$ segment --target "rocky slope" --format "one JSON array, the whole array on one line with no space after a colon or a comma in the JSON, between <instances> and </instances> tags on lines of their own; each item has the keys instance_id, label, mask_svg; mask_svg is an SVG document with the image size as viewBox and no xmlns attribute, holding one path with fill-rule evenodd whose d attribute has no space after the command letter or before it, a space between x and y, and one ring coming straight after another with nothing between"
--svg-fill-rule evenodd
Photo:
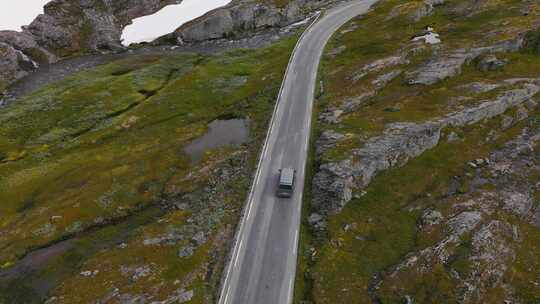
<instances>
[{"instance_id":1,"label":"rocky slope","mask_svg":"<svg viewBox=\"0 0 540 304\"><path fill-rule=\"evenodd\" d=\"M335 1L323 0L296 0L283 2L269 1L237 0L225 7L215 10L200 18L186 24L182 26L173 33L171 38L173 38L179 43L186 43L197 42L215 39L238 39L265 29L283 27L302 20L311 12Z\"/></svg>"},{"instance_id":2,"label":"rocky slope","mask_svg":"<svg viewBox=\"0 0 540 304\"><path fill-rule=\"evenodd\" d=\"M117 50L121 48L120 38L123 28L129 24L135 18L151 14L170 4L178 3L182 0L161 0L91 1L76 1L54 0L46 4L43 14L39 16L21 32L9 31L0 31L0 45L3 54L2 63L3 70L0 74L0 89L34 69L40 64L55 62L59 58L84 52Z\"/></svg>"},{"instance_id":3,"label":"rocky slope","mask_svg":"<svg viewBox=\"0 0 540 304\"><path fill-rule=\"evenodd\" d=\"M0 31L0 51L3 55L0 61L0 92L14 81L23 77L40 65L54 62L62 58L90 52L112 52L124 50L120 40L123 29L136 18L154 13L167 5L178 3L182 0L134 0L112 1L100 0L82 1L53 0L46 5L44 14L39 16L21 32L9 31ZM282 1L234 0L230 5L207 14L183 26L169 36L158 39L157 43L192 43L223 38L236 39L252 35L259 31L283 27L303 19L314 10L334 1L325 0L309 1L304 0Z\"/></svg>"},{"instance_id":4,"label":"rocky slope","mask_svg":"<svg viewBox=\"0 0 540 304\"><path fill-rule=\"evenodd\" d=\"M325 92L318 100L319 116L314 144L315 158L311 183L310 204L305 221L306 238L303 243L302 276L298 278L299 294L296 300L311 303L535 303L539 301L540 227L538 220L540 192L539 126L540 54L538 50L540 5L533 1L480 1L458 0L431 2L384 0L367 16L347 24L333 39L326 54L321 76Z\"/></svg>"},{"instance_id":5,"label":"rocky slope","mask_svg":"<svg viewBox=\"0 0 540 304\"><path fill-rule=\"evenodd\" d=\"M154 13L167 5L178 3L182 0L149 0L97 1L77 1L53 0L45 6L44 13L36 18L30 25L25 28L25 32L30 33L39 45L61 56L89 50L113 50L121 48L120 39L123 28L136 18Z\"/></svg>"}]
</instances>

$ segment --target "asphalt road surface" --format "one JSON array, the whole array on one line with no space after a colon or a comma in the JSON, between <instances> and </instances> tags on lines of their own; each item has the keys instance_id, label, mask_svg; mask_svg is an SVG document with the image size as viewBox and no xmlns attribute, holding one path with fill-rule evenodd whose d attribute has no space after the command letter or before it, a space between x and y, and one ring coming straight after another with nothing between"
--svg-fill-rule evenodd
<instances>
[{"instance_id":1,"label":"asphalt road surface","mask_svg":"<svg viewBox=\"0 0 540 304\"><path fill-rule=\"evenodd\" d=\"M355 0L340 5L325 12L304 34L297 46L289 64L276 109L273 116L269 132L255 179L245 210L245 214L240 224L230 261L225 270L225 276L218 304L286 304L292 302L295 276L303 190L311 124L312 106L319 62L325 46L332 34L353 17L365 13L376 0ZM291 167L297 170L296 189L292 198L285 199L276 197L276 193L280 168Z\"/></svg>"}]
</instances>

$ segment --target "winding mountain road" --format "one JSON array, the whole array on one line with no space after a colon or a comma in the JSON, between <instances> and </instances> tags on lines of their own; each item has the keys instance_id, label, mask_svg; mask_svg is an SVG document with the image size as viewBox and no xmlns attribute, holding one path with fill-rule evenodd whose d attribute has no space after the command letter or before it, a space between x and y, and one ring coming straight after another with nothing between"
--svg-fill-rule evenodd
<instances>
[{"instance_id":1,"label":"winding mountain road","mask_svg":"<svg viewBox=\"0 0 540 304\"><path fill-rule=\"evenodd\" d=\"M313 24L308 28L300 39L291 58L278 99L278 103L274 113L244 214L238 230L230 260L226 268L220 298L218 304L287 304L292 302L295 276L303 190L311 124L312 108L319 64L325 45L335 31L352 18L365 13L376 0L355 0L340 5L327 11ZM279 168L289 167L297 169L296 189L292 198L284 199L276 197Z\"/></svg>"}]
</instances>

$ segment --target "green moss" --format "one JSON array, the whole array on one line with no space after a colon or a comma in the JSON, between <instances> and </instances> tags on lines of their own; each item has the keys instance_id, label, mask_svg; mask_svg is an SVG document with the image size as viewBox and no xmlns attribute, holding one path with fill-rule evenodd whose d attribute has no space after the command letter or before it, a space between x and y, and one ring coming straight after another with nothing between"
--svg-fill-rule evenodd
<instances>
[{"instance_id":1,"label":"green moss","mask_svg":"<svg viewBox=\"0 0 540 304\"><path fill-rule=\"evenodd\" d=\"M436 265L432 271L424 275L420 275L415 273L410 273L407 281L403 281L403 285L409 285L413 287L406 291L410 298L419 303L456 303L457 301L455 283L448 273L442 265ZM405 302L406 298L397 293L395 294L386 294L380 298L381 303L398 303Z\"/></svg>"},{"instance_id":2,"label":"green moss","mask_svg":"<svg viewBox=\"0 0 540 304\"><path fill-rule=\"evenodd\" d=\"M91 47L90 42L94 33L94 27L89 19L84 19L80 28L80 33L79 42L81 49L88 49ZM69 54L65 54L63 55L67 55Z\"/></svg>"},{"instance_id":3,"label":"green moss","mask_svg":"<svg viewBox=\"0 0 540 304\"><path fill-rule=\"evenodd\" d=\"M524 42L525 46L525 50L529 52L537 55L540 54L540 30L535 30L537 31L530 31L525 35Z\"/></svg>"},{"instance_id":4,"label":"green moss","mask_svg":"<svg viewBox=\"0 0 540 304\"><path fill-rule=\"evenodd\" d=\"M521 224L519 227L523 239L522 243L518 246L516 253L516 259L510 269L510 273L511 283L518 297L523 300L523 303L531 304L540 302L540 288L538 288L538 280L540 277L540 262L538 258L540 255L540 230L539 228L529 224Z\"/></svg>"},{"instance_id":5,"label":"green moss","mask_svg":"<svg viewBox=\"0 0 540 304\"><path fill-rule=\"evenodd\" d=\"M468 248L463 248L462 245L464 244L459 244L461 245L457 250L457 255L458 255L455 259L450 265L452 269L456 270L459 274L464 276L468 274L471 270L471 262L465 258L468 257L464 255L467 249L470 249Z\"/></svg>"},{"instance_id":6,"label":"green moss","mask_svg":"<svg viewBox=\"0 0 540 304\"><path fill-rule=\"evenodd\" d=\"M136 256L143 256L162 268L158 279L167 283L158 293L163 296L170 294L175 288L171 281L190 278L191 272L209 264L217 251L224 257L227 246L223 244L217 250L209 245L198 250L192 259L178 260L176 247L149 250L143 246L139 233L153 224L144 222L122 227L127 216L134 215L161 202L203 189L209 182L210 169L234 153L248 149L249 169L253 168L295 39L294 37L261 50L241 50L214 56L204 56L193 54L137 55L70 76L0 110L0 151L6 156L0 163L0 226L4 233L0 237L0 243L5 244L0 253L0 265L14 266L20 258L33 249L75 236L79 239L71 252L42 267L42 271L28 274L29 287L35 287L32 282L44 273L51 278L51 286L66 284L66 288L57 290L76 302L89 302L109 291L107 286L96 284L88 287L77 274L81 267L97 267L102 263L115 270L99 279L103 283L114 281L120 286L130 286L117 271L123 262L141 263ZM200 163L193 163L183 150L191 141L205 133L209 121L230 116L249 118L251 139L245 146L228 147L209 152ZM249 185L249 177L240 177L225 190L222 209L212 210L215 220L211 233L216 234L237 223L239 210ZM133 242L133 256L114 249L117 231L131 230L134 234L124 235L124 242ZM212 294L217 281L211 284L203 277L193 282L203 293ZM144 281L132 288L135 293L150 290L154 281ZM109 228L101 228L100 221L115 223ZM86 287L70 288L69 280ZM186 224L178 221L178 228Z\"/></svg>"},{"instance_id":7,"label":"green moss","mask_svg":"<svg viewBox=\"0 0 540 304\"><path fill-rule=\"evenodd\" d=\"M340 214L329 217L329 241L319 248L317 261L310 270L314 280L314 286L311 297L318 303L347 303L353 301L360 303L369 303L371 298L368 292L369 283L372 277L398 262L409 252L429 246L436 240L418 242L416 226L420 210L437 202L437 198L444 195L453 176L463 176L467 169L466 163L471 159L487 156L487 152L516 135L521 126L514 127L511 132L501 135L497 142L488 145L482 141L490 130L500 123L500 119L493 119L485 127L472 126L463 129L464 141L451 143L443 142L433 149L426 152L402 168L387 171L377 176L366 190L367 194L361 198L352 200ZM426 301L420 303L438 302L446 298L451 299L454 286L447 273L440 269L432 275L415 277L412 273L409 279L400 278L401 286L410 286L402 283L410 280L411 292ZM465 241L455 257L455 268L466 272L468 265L462 262L467 250ZM384 287L378 295L383 299L393 299L393 289L389 286L387 291ZM342 226L356 222L357 229L347 232L342 231ZM355 240L356 235L363 235L366 240ZM428 289L423 287L427 282L432 282ZM342 246L335 246L337 239Z\"/></svg>"},{"instance_id":8,"label":"green moss","mask_svg":"<svg viewBox=\"0 0 540 304\"><path fill-rule=\"evenodd\" d=\"M412 271L392 279L383 276L409 253L431 246L440 240L446 232L438 228L421 234L417 230L418 218L422 210L436 206L445 210L439 203L447 194L450 182L458 177L457 193L469 192L472 179L471 170L466 164L472 159L488 156L489 152L516 136L525 125L526 121L504 132L500 130L500 118L495 118L472 126L444 130L440 144L409 162L405 167L389 170L378 175L366 189L366 194L359 198L354 198L340 213L329 217L327 240L314 240L307 227L302 239L304 251L299 264L303 272L297 276L297 286L303 288L301 295L296 296L295 302L332 303L399 303L404 301L403 295L408 294L418 303L455 303L457 283L450 274L451 268L466 276L471 266L467 259L470 253L470 245L467 239L463 239L449 265L436 265L433 272L425 274ZM430 86L410 86L406 84L406 74L415 70L434 55L431 46L408 57L411 62L369 74L358 80L353 80L363 66L375 60L397 55L408 50L411 37L422 32L423 26L432 25L441 36L443 51L493 44L496 40L514 38L514 33L532 25L534 19L520 14L518 1L489 1L479 4L474 14L466 14L469 1L451 0L417 23L410 22L407 16L419 3L408 1L382 1L366 16L353 21L342 27L353 31L337 32L326 49L331 50L341 46L347 47L341 54L324 57L321 73L325 86L325 92L319 104L321 110L340 106L347 98L358 96L373 88L371 82L379 76L390 71L400 69L403 73L357 110L342 116L340 124L320 124L316 127L321 131L330 129L348 135L347 139L325 153L321 158L321 162L336 161L351 156L351 150L361 147L363 140L379 136L388 124L399 122L426 122L494 98L513 86L507 86L484 93L476 93L466 90L464 86L474 82L499 83L508 78L521 77L538 77L540 62L537 56L527 53L497 54L497 57L509 61L504 70L495 72L480 72L473 62L464 66L461 74ZM504 295L495 287L487 299L492 302L502 301ZM501 27L501 23L509 24L502 35L485 35L496 26ZM525 273L522 268L518 271L521 284L532 278L533 272ZM522 299L536 298L529 288L520 287L523 293ZM445 138L451 132L456 132L461 140L446 143ZM486 137L492 131L499 136L495 142L486 142ZM383 283L378 291L372 288L378 277L384 277ZM315 248L314 262L306 249ZM345 224L355 228L344 231ZM532 253L527 262L533 263ZM506 115L512 115L514 110L510 110Z\"/></svg>"}]
</instances>

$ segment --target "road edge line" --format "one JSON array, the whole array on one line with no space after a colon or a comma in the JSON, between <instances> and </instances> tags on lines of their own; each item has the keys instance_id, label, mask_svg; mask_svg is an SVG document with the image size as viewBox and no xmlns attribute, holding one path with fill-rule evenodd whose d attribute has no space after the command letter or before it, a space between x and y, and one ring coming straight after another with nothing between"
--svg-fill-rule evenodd
<instances>
[{"instance_id":1,"label":"road edge line","mask_svg":"<svg viewBox=\"0 0 540 304\"><path fill-rule=\"evenodd\" d=\"M308 117L308 124L310 131L306 140L306 154L309 154L312 135L311 131L313 127L313 109L316 98L315 95L315 90L317 86L317 79L320 74L320 68L326 47L336 33L336 31L348 22L355 18L355 16L346 21L335 30L326 40L320 56L314 76L314 95L309 106L310 114ZM298 264L298 260L300 240L300 235L302 227L302 218L304 198L304 191L301 191L300 197L299 214L300 212L299 226L295 236L295 243L296 259L293 268L293 277L292 279L294 287L289 292L288 304L293 303L294 299L294 294L296 287L296 279ZM305 181L309 155L306 155L306 159L303 165L304 177L303 186L305 186ZM374 0L368 7L365 13L358 14L356 17L361 16L366 14L378 0ZM351 1L345 1L342 3L349 3L348 5L353 5L357 2Z\"/></svg>"},{"instance_id":2,"label":"road edge line","mask_svg":"<svg viewBox=\"0 0 540 304\"><path fill-rule=\"evenodd\" d=\"M307 32L315 25L322 15L321 11L315 12L316 17L311 23L303 32L294 47L288 62L276 101L263 147L259 155L259 160L257 166L256 172L253 179L247 201L243 208L241 215L241 224L235 233L235 237L233 239L233 250L228 253L227 260L227 264L225 272L222 276L220 290L220 295L218 300L218 304L226 304L225 300L229 289L225 287L233 266L232 258L236 253L238 249L238 240L245 222L247 219L246 212L253 202L253 196L256 185L256 182L260 174L262 162L267 149L268 149L268 144L275 121L275 119L280 103L291 64L295 58L296 52ZM224 294L226 289L227 289L227 293L224 299Z\"/></svg>"}]
</instances>

